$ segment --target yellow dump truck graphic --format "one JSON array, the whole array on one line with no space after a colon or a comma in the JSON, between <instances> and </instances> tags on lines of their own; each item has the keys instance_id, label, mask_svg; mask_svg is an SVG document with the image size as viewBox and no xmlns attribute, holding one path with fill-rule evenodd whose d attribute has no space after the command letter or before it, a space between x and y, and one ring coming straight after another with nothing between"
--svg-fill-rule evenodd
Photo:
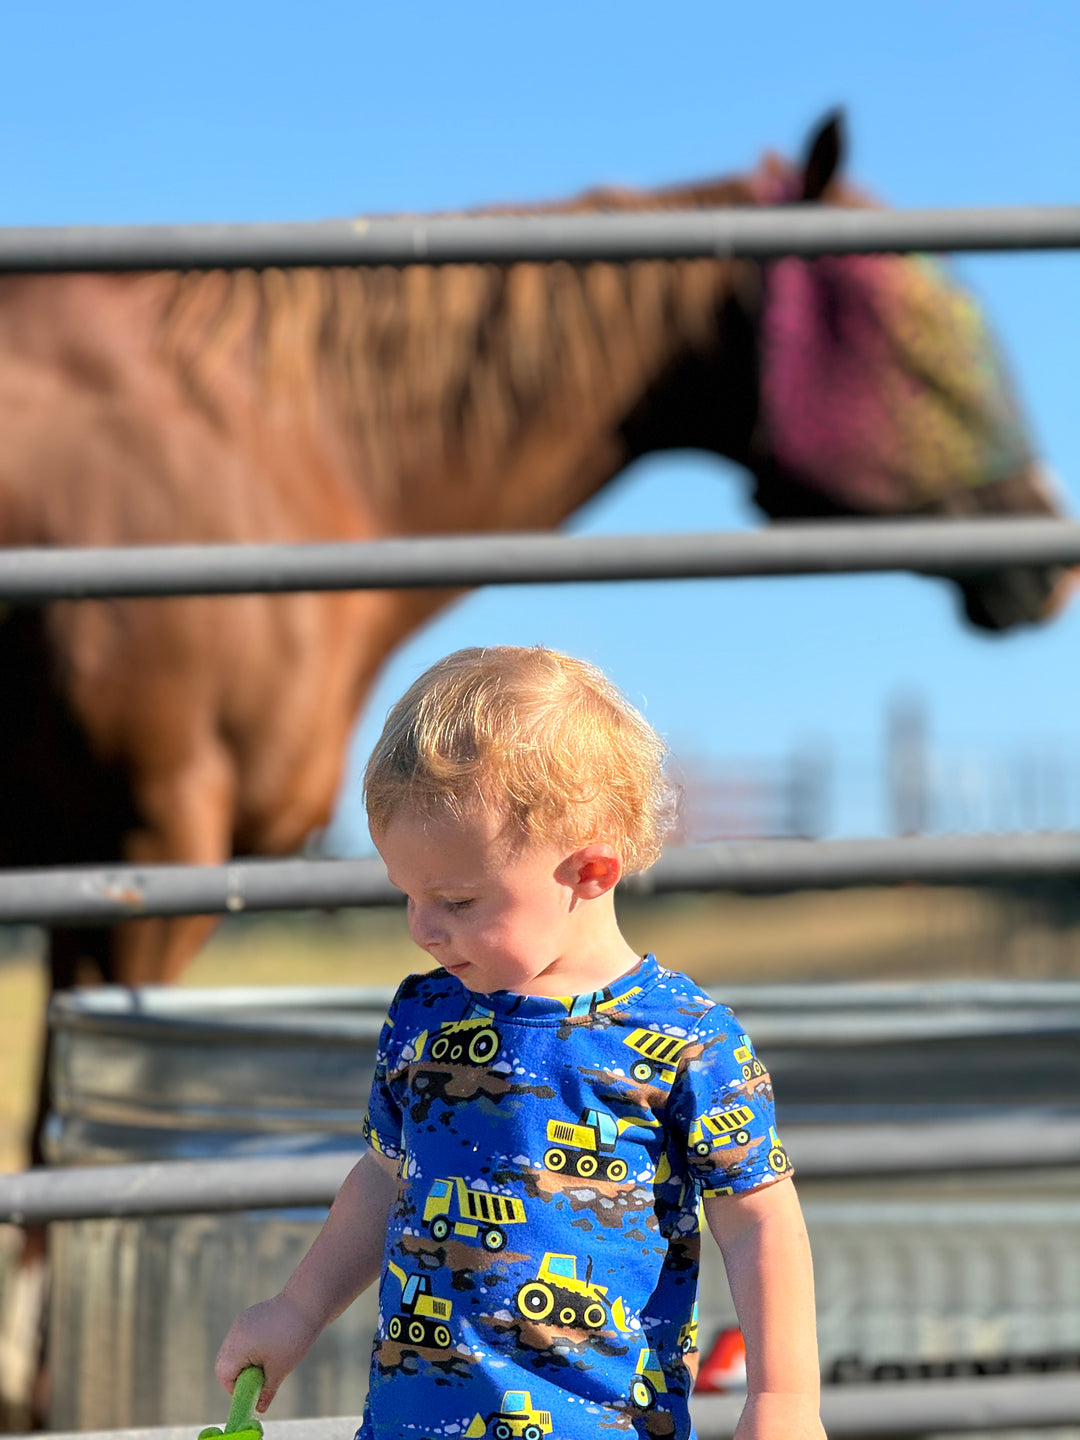
<instances>
[{"instance_id":1,"label":"yellow dump truck graphic","mask_svg":"<svg viewBox=\"0 0 1080 1440\"><path fill-rule=\"evenodd\" d=\"M699 1157L706 1157L714 1150L732 1144L744 1146L751 1142L751 1134L745 1127L754 1121L754 1111L746 1105L736 1105L722 1111L699 1117L691 1125L688 1139L691 1150Z\"/></svg>"},{"instance_id":2,"label":"yellow dump truck graphic","mask_svg":"<svg viewBox=\"0 0 1080 1440\"><path fill-rule=\"evenodd\" d=\"M648 1029L640 1028L635 1030L622 1042L632 1049L638 1057L630 1066L630 1075L636 1082L645 1083L656 1079L667 1085L673 1084L676 1078L676 1068L679 1057L689 1043L687 1039L679 1038Z\"/></svg>"},{"instance_id":3,"label":"yellow dump truck graphic","mask_svg":"<svg viewBox=\"0 0 1080 1440\"><path fill-rule=\"evenodd\" d=\"M553 1430L550 1412L532 1409L531 1392L512 1390L504 1393L499 1410L490 1414L485 1418L478 1413L464 1433L465 1440L478 1440L478 1437L490 1436L497 1440L540 1440Z\"/></svg>"},{"instance_id":4,"label":"yellow dump truck graphic","mask_svg":"<svg viewBox=\"0 0 1080 1440\"><path fill-rule=\"evenodd\" d=\"M485 1249L494 1252L503 1249L506 1243L505 1226L525 1222L524 1204L517 1198L469 1188L460 1176L434 1180L425 1203L422 1217L435 1241L443 1241L452 1234L469 1239L479 1239Z\"/></svg>"},{"instance_id":5,"label":"yellow dump truck graphic","mask_svg":"<svg viewBox=\"0 0 1080 1440\"><path fill-rule=\"evenodd\" d=\"M791 1168L791 1162L784 1149L774 1126L769 1128L770 1148L768 1156L768 1164L775 1174L781 1175L787 1173Z\"/></svg>"},{"instance_id":6,"label":"yellow dump truck graphic","mask_svg":"<svg viewBox=\"0 0 1080 1440\"><path fill-rule=\"evenodd\" d=\"M565 1328L583 1328L589 1330L601 1330L612 1320L618 1329L627 1331L625 1311L621 1297L608 1306L607 1287L594 1284L590 1280L592 1260L589 1260L585 1281L577 1278L576 1257L568 1254L546 1253L535 1278L521 1285L515 1295L515 1302L520 1314L531 1320Z\"/></svg>"},{"instance_id":7,"label":"yellow dump truck graphic","mask_svg":"<svg viewBox=\"0 0 1080 1440\"><path fill-rule=\"evenodd\" d=\"M656 1351L652 1349L644 1349L639 1356L635 1376L630 1385L630 1399L635 1406L646 1410L654 1405L658 1394L667 1393L666 1380Z\"/></svg>"},{"instance_id":8,"label":"yellow dump truck graphic","mask_svg":"<svg viewBox=\"0 0 1080 1440\"><path fill-rule=\"evenodd\" d=\"M624 1180L628 1173L628 1165L625 1159L613 1153L619 1138L628 1132L639 1131L639 1139L650 1129L658 1128L659 1122L652 1119L617 1118L603 1111L584 1109L577 1124L553 1119L547 1123L547 1139L550 1145L543 1157L545 1167L551 1171L589 1178L599 1175L603 1179L616 1182Z\"/></svg>"},{"instance_id":9,"label":"yellow dump truck graphic","mask_svg":"<svg viewBox=\"0 0 1080 1440\"><path fill-rule=\"evenodd\" d=\"M431 1061L481 1066L489 1064L496 1058L500 1047L500 1038L492 1023L493 1015L491 1011L476 1005L464 1019L443 1023L431 1039L425 1030L414 1043L415 1061L422 1059L426 1048Z\"/></svg>"},{"instance_id":10,"label":"yellow dump truck graphic","mask_svg":"<svg viewBox=\"0 0 1080 1440\"><path fill-rule=\"evenodd\" d=\"M390 1317L387 1328L389 1339L402 1344L444 1350L450 1348L452 1340L449 1324L453 1303L430 1294L430 1278L426 1275L415 1274L410 1276L394 1262L390 1260L389 1268L399 1283L402 1291L400 1312Z\"/></svg>"},{"instance_id":11,"label":"yellow dump truck graphic","mask_svg":"<svg viewBox=\"0 0 1080 1440\"><path fill-rule=\"evenodd\" d=\"M766 1073L765 1068L754 1054L748 1035L744 1034L739 1036L740 1044L733 1052L733 1058L740 1066L743 1080L748 1081L753 1078L758 1078Z\"/></svg>"}]
</instances>

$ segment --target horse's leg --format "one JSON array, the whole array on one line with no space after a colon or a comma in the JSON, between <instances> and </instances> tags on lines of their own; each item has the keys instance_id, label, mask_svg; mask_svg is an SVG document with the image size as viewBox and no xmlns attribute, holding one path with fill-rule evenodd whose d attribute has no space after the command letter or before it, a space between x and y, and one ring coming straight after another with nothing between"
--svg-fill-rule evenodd
<instances>
[{"instance_id":1,"label":"horse's leg","mask_svg":"<svg viewBox=\"0 0 1080 1440\"><path fill-rule=\"evenodd\" d=\"M225 863L231 853L236 788L235 771L229 754L217 743L206 743L183 766L139 778L134 785L136 804L142 823L124 839L124 860L134 864L175 863L214 865ZM114 983L131 986L175 981L215 927L217 919L211 915L130 921L112 932L107 977Z\"/></svg>"}]
</instances>

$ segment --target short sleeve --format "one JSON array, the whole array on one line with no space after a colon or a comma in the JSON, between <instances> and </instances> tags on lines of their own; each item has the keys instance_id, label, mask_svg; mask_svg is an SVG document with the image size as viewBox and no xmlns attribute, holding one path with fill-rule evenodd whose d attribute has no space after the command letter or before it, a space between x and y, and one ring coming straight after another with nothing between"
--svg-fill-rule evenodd
<instances>
[{"instance_id":1,"label":"short sleeve","mask_svg":"<svg viewBox=\"0 0 1080 1440\"><path fill-rule=\"evenodd\" d=\"M402 1110L393 1092L392 1078L397 1068L395 1050L395 1015L399 1003L396 995L380 1033L368 1106L363 1125L363 1138L378 1153L395 1160L400 1159L402 1152Z\"/></svg>"},{"instance_id":2,"label":"short sleeve","mask_svg":"<svg viewBox=\"0 0 1080 1440\"><path fill-rule=\"evenodd\" d=\"M715 1006L704 1016L685 1051L670 1099L672 1145L683 1151L686 1169L704 1199L722 1194L747 1193L793 1173L791 1163L777 1134L771 1080L741 1025L727 1007Z\"/></svg>"}]
</instances>

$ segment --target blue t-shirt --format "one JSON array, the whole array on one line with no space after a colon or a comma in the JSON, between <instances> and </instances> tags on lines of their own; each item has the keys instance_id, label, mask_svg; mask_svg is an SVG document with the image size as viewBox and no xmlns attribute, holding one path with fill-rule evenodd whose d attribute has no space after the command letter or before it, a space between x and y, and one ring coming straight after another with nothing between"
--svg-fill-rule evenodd
<instances>
[{"instance_id":1,"label":"blue t-shirt","mask_svg":"<svg viewBox=\"0 0 1080 1440\"><path fill-rule=\"evenodd\" d=\"M693 1348L702 1197L755 1190L790 1174L790 1163L777 1137L770 1081L730 1008L717 1004L687 977L661 968L651 955L609 989L568 999L471 992L443 970L408 978L395 996L380 1040L365 1136L377 1151L400 1162L400 1184L390 1211L369 1393L359 1440L473 1439L572 1440L607 1429L638 1436L691 1437L685 1354Z\"/></svg>"}]
</instances>

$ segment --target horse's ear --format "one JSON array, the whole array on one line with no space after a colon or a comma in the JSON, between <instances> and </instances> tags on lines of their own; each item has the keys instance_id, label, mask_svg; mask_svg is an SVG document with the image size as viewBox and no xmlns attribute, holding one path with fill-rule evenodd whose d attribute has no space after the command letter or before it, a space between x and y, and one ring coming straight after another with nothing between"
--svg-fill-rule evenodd
<instances>
[{"instance_id":1,"label":"horse's ear","mask_svg":"<svg viewBox=\"0 0 1080 1440\"><path fill-rule=\"evenodd\" d=\"M820 198L842 163L845 150L844 117L843 111L837 108L827 114L819 125L808 147L803 168L802 201L816 201Z\"/></svg>"}]
</instances>

